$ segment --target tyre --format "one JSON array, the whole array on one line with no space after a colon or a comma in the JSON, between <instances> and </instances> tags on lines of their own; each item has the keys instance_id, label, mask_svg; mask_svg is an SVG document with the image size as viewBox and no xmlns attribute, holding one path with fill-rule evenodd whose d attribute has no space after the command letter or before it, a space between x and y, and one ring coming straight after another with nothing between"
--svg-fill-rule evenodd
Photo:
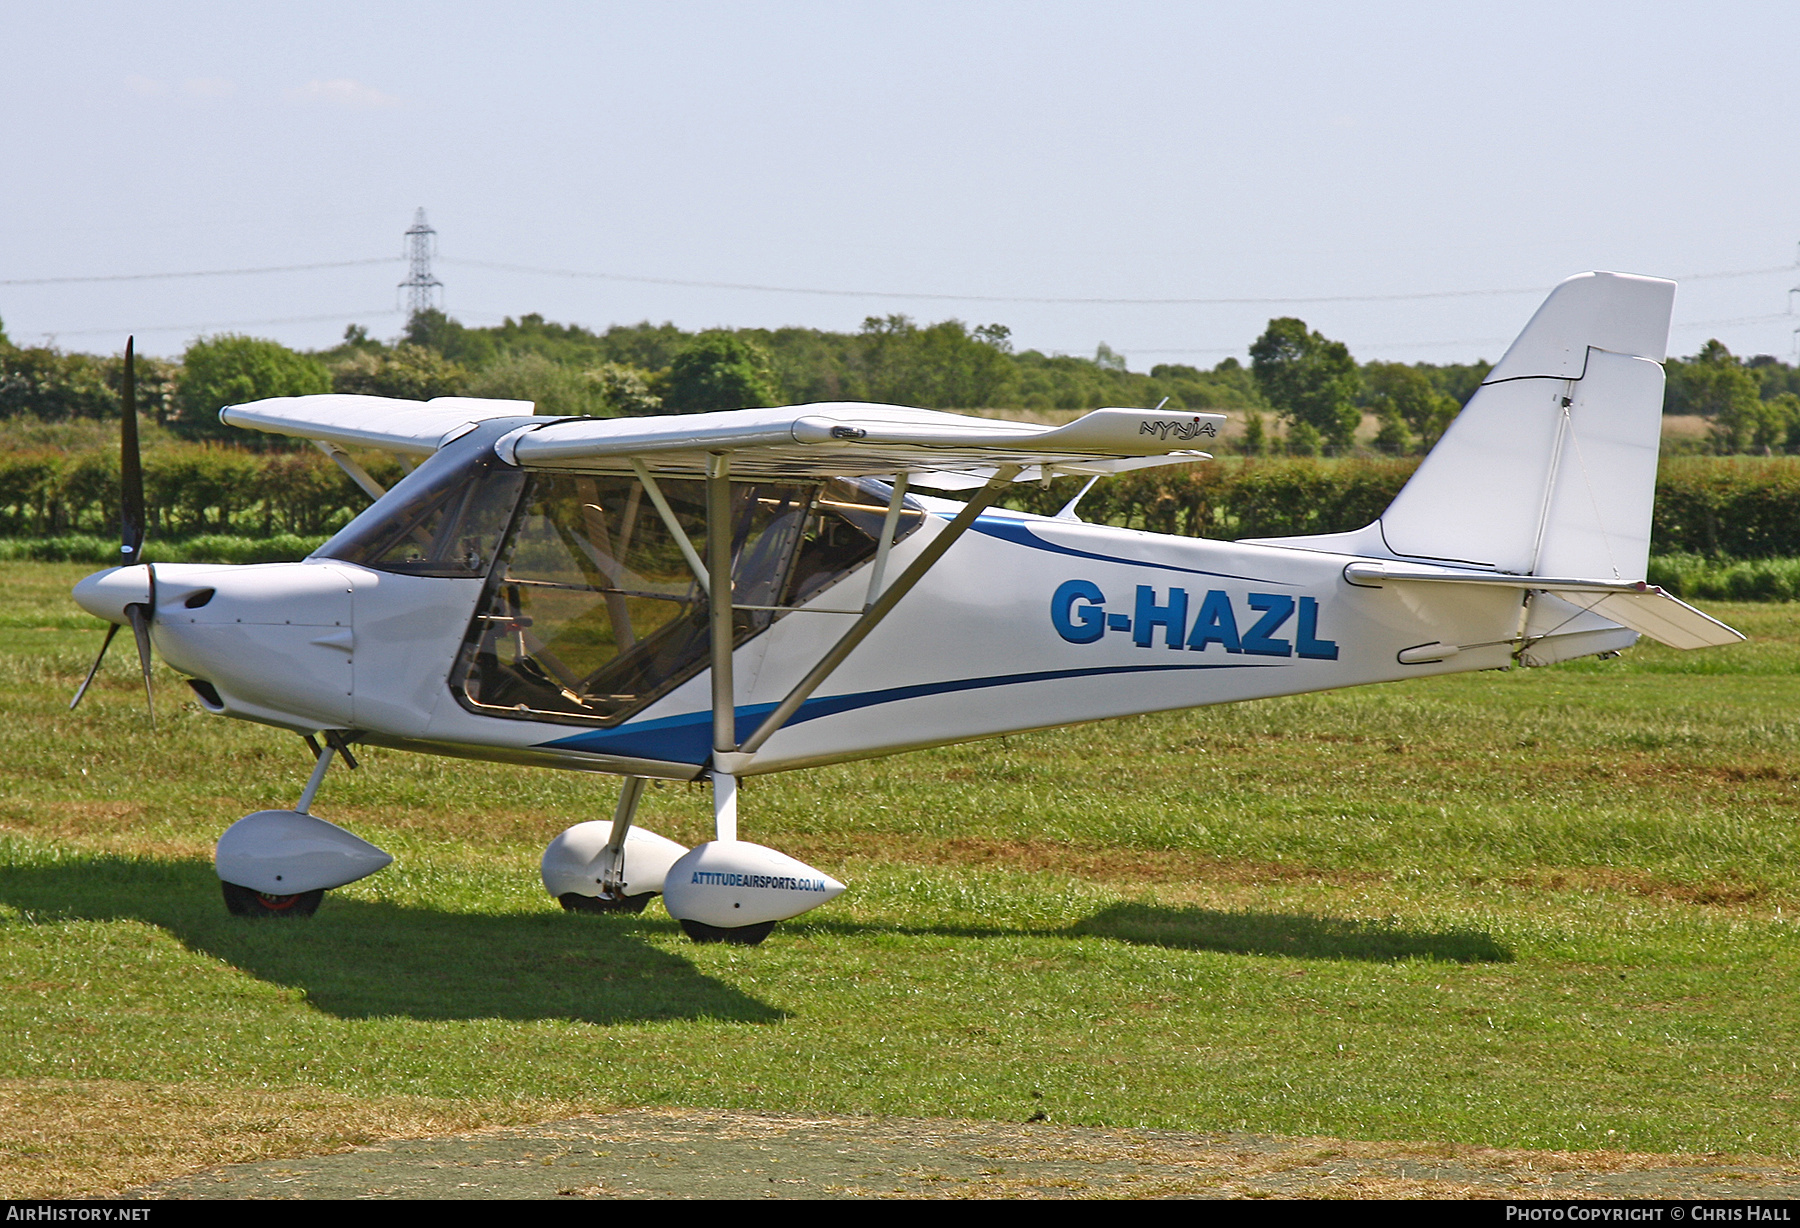
<instances>
[{"instance_id":1,"label":"tyre","mask_svg":"<svg viewBox=\"0 0 1800 1228\"><path fill-rule=\"evenodd\" d=\"M759 945L770 934L777 922L771 921L739 927L720 927L685 919L680 921L683 930L691 940L700 943L726 943L749 946Z\"/></svg>"},{"instance_id":2,"label":"tyre","mask_svg":"<svg viewBox=\"0 0 1800 1228\"><path fill-rule=\"evenodd\" d=\"M323 888L291 895L270 895L232 883L221 881L226 908L234 916L255 918L310 917L314 915L325 893Z\"/></svg>"},{"instance_id":3,"label":"tyre","mask_svg":"<svg viewBox=\"0 0 1800 1228\"><path fill-rule=\"evenodd\" d=\"M634 895L613 897L601 896L588 896L568 891L557 898L566 911L601 914L635 914L643 912L649 902L658 892L646 892Z\"/></svg>"}]
</instances>

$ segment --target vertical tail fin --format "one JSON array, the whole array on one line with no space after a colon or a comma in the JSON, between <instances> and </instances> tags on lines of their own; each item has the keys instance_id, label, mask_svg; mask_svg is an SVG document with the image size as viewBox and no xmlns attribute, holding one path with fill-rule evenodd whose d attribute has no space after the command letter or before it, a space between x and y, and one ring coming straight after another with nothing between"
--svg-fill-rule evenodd
<instances>
[{"instance_id":1,"label":"vertical tail fin","mask_svg":"<svg viewBox=\"0 0 1800 1228\"><path fill-rule=\"evenodd\" d=\"M1510 573L1634 581L1645 577L1661 422L1663 372L1675 287L1672 281L1596 271L1572 277L1557 286L1378 522L1387 548L1397 556L1472 564Z\"/></svg>"},{"instance_id":2,"label":"vertical tail fin","mask_svg":"<svg viewBox=\"0 0 1800 1228\"><path fill-rule=\"evenodd\" d=\"M1512 574L1638 582L1646 571L1663 396L1663 371L1675 286L1670 280L1592 271L1558 284L1376 524L1342 534L1261 540L1271 544L1471 566Z\"/></svg>"}]
</instances>

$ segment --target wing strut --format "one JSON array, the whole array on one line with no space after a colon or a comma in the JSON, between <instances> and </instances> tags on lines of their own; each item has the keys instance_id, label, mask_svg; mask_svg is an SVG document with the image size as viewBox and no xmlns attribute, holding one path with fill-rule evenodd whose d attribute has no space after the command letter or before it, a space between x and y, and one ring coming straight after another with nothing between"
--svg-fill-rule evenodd
<instances>
[{"instance_id":1,"label":"wing strut","mask_svg":"<svg viewBox=\"0 0 1800 1228\"><path fill-rule=\"evenodd\" d=\"M1001 497L1023 466L1005 464L969 501L961 512L929 542L898 578L875 598L868 608L736 750L726 750L716 734L714 759L715 779L722 772L735 774L794 714L971 526L975 519ZM720 723L721 714L715 706L715 732L727 726ZM715 690L715 705L721 693Z\"/></svg>"},{"instance_id":2,"label":"wing strut","mask_svg":"<svg viewBox=\"0 0 1800 1228\"><path fill-rule=\"evenodd\" d=\"M784 724L960 538L980 514L1000 499L1023 465L1002 465L887 589L878 592L879 573L872 577L868 605L841 637L740 746L736 739L736 699L733 673L734 611L732 566L733 534L729 452L708 453L705 481L707 531L705 564L695 555L688 560L707 587L713 720L711 768L717 842L737 840L737 778L756 752ZM641 462L631 462L678 541L692 549ZM890 545L904 495L905 477L898 478L879 550L883 556Z\"/></svg>"},{"instance_id":3,"label":"wing strut","mask_svg":"<svg viewBox=\"0 0 1800 1228\"><path fill-rule=\"evenodd\" d=\"M630 458L631 466L643 485L660 517L671 534L703 588L711 589L707 570L660 488L644 464L636 458Z\"/></svg>"},{"instance_id":4,"label":"wing strut","mask_svg":"<svg viewBox=\"0 0 1800 1228\"><path fill-rule=\"evenodd\" d=\"M373 500L379 500L387 492L376 480L339 445L325 440L314 440L315 446L337 464L349 478Z\"/></svg>"},{"instance_id":5,"label":"wing strut","mask_svg":"<svg viewBox=\"0 0 1800 1228\"><path fill-rule=\"evenodd\" d=\"M888 508L885 516L876 556L872 567L863 609L867 611L879 596L888 558L897 533L897 528L904 502L910 475L903 471L896 475Z\"/></svg>"}]
</instances>

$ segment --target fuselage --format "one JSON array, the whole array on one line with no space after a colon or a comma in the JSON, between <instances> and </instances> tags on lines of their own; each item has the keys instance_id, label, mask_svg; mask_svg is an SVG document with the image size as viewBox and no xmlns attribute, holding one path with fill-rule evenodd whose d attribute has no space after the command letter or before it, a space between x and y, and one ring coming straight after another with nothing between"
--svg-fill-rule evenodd
<instances>
[{"instance_id":1,"label":"fuselage","mask_svg":"<svg viewBox=\"0 0 1800 1228\"><path fill-rule=\"evenodd\" d=\"M1517 591L1455 586L1364 586L1345 579L1351 556L1312 549L1185 538L999 511L987 512L757 754L742 774L778 771L1044 727L1512 664L1527 628ZM402 574L317 556L300 563L245 566L159 565L152 642L210 711L309 733L321 729L353 730L360 740L419 751L671 778L694 778L705 769L712 744L710 676L702 667L628 718L610 723L484 712L453 687L453 675L492 580ZM747 735L851 624L869 596L866 562L743 640L733 654L739 735ZM1615 650L1635 642L1635 634L1566 606L1565 625L1533 644L1534 662ZM123 568L89 577L75 594L87 610L116 621L125 602L145 600L144 568ZM899 569L944 527L955 505L931 500L918 530L895 547L890 569Z\"/></svg>"}]
</instances>

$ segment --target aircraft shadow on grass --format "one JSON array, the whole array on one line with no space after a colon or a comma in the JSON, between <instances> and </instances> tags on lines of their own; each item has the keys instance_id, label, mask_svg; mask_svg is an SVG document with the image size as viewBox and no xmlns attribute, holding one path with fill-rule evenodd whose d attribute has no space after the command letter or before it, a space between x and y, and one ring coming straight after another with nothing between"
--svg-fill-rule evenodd
<instances>
[{"instance_id":1,"label":"aircraft shadow on grass","mask_svg":"<svg viewBox=\"0 0 1800 1228\"><path fill-rule=\"evenodd\" d=\"M1165 948L1260 956L1390 962L1423 959L1463 963L1512 962L1515 953L1484 931L1471 929L1413 930L1382 922L1302 914L1216 910L1194 907L1174 908L1121 902L1063 929L964 926L891 926L809 919L796 927L848 935L877 932L972 938L1023 937L1061 938L1092 937Z\"/></svg>"},{"instance_id":2,"label":"aircraft shadow on grass","mask_svg":"<svg viewBox=\"0 0 1800 1228\"><path fill-rule=\"evenodd\" d=\"M1218 910L1194 907L1172 908L1121 902L1077 923L1069 932L1155 946L1254 955L1389 962L1423 959L1464 963L1512 962L1513 952L1484 931L1472 929L1416 930L1382 922L1302 914Z\"/></svg>"},{"instance_id":3,"label":"aircraft shadow on grass","mask_svg":"<svg viewBox=\"0 0 1800 1228\"><path fill-rule=\"evenodd\" d=\"M98 856L45 865L0 867L0 900L40 920L136 920L166 930L191 950L208 954L260 980L303 990L310 1005L337 1018L572 1020L600 1025L701 1018L744 1023L778 1023L786 1013L699 972L690 962L653 946L648 936L674 930L674 923L660 918L572 916L556 911L494 915L443 912L328 896L315 920L243 920L225 915L217 877L207 863Z\"/></svg>"}]
</instances>

